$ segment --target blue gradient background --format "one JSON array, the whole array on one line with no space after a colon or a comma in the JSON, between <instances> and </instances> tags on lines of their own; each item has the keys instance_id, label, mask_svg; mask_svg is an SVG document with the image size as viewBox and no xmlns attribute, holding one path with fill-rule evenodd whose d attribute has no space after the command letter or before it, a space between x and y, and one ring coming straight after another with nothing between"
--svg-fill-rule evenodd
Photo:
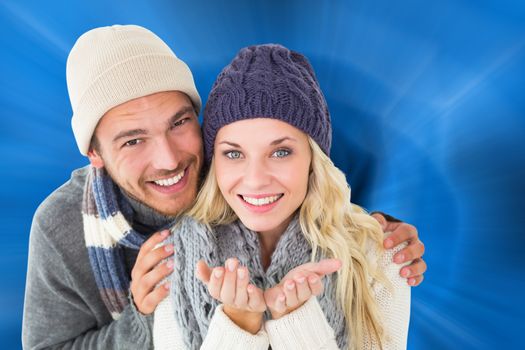
<instances>
[{"instance_id":1,"label":"blue gradient background","mask_svg":"<svg viewBox=\"0 0 525 350\"><path fill-rule=\"evenodd\" d=\"M333 159L346 172L353 189L354 201L370 209L383 210L416 225L426 244L429 269L424 284L413 291L409 349L460 349L521 348L519 338L525 334L524 224L525 128L525 3L520 1L209 1L13 1L0 2L0 78L1 222L1 247L0 330L2 349L19 349L29 230L35 208L51 191L68 179L70 171L87 163L76 148L70 127L70 109L65 80L65 65L68 52L79 35L95 26L133 23L147 26L164 39L191 67L204 100L216 75L241 46L276 41L306 54L316 70L331 110L334 129Z\"/></svg>"}]
</instances>

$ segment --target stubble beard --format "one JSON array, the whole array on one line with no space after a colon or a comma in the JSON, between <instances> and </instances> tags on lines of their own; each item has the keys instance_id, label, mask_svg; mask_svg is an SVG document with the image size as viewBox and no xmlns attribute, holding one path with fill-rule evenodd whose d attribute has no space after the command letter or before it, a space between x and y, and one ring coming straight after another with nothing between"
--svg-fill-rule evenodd
<instances>
[{"instance_id":1,"label":"stubble beard","mask_svg":"<svg viewBox=\"0 0 525 350\"><path fill-rule=\"evenodd\" d=\"M189 199L174 212L174 211L165 210L163 205L158 206L151 203L147 199L154 196L148 196L149 190L140 185L143 180L139 180L138 185L144 196L142 199L131 191L132 185L128 190L127 186L119 181L117 177L113 175L112 171L106 165L104 168L114 183L118 186L120 190L126 193L126 195L138 202L154 210L164 216L174 217L183 213L188 209L192 207L203 182L205 177L202 166L197 177L196 184L193 186L193 179L189 181L184 190L184 192L191 192L191 199ZM181 198L176 200L180 203L186 199L186 193L180 193ZM157 199L156 203L160 202ZM154 202L156 199L152 198Z\"/></svg>"}]
</instances>

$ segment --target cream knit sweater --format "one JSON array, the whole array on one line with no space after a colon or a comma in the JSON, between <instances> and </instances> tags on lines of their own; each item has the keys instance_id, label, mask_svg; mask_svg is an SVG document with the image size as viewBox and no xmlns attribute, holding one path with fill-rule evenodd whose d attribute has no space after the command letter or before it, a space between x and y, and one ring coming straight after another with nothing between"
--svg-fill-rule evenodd
<instances>
[{"instance_id":1,"label":"cream knit sweater","mask_svg":"<svg viewBox=\"0 0 525 350\"><path fill-rule=\"evenodd\" d=\"M270 344L273 350L290 349L305 350L338 349L333 331L328 323L316 298L312 297L304 305L293 312L277 320L266 321L261 330L255 335L245 331L232 322L224 313L221 306L217 308L210 324L209 329L201 348L203 350L213 349L242 350L240 349L267 350ZM392 262L393 255L403 247L397 247L387 251L380 257L378 266L392 286L391 290L376 281L370 284L379 307L387 337L387 341L384 348L389 350L406 349L410 312L410 288L407 284L405 279L399 276L400 266ZM176 321L170 295L158 305L155 312L153 329L154 345L156 349L165 350L186 350L181 331ZM377 344L372 344L369 339L365 339L364 349L373 349L378 348ZM369 250L368 257L374 261L373 250Z\"/></svg>"}]
</instances>

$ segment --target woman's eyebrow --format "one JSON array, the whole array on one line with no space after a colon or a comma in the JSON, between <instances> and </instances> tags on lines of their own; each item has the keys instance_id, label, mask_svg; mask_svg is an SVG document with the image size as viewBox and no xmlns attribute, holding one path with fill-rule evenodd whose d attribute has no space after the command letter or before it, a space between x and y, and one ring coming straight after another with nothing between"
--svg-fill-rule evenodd
<instances>
[{"instance_id":1,"label":"woman's eyebrow","mask_svg":"<svg viewBox=\"0 0 525 350\"><path fill-rule=\"evenodd\" d=\"M291 137L286 136L275 140L270 143L270 145L277 145L283 142L288 140L290 141L297 142L297 140ZM222 141L217 144L225 144L234 147L240 148L242 147L238 144L228 141Z\"/></svg>"},{"instance_id":2,"label":"woman's eyebrow","mask_svg":"<svg viewBox=\"0 0 525 350\"><path fill-rule=\"evenodd\" d=\"M297 142L297 140L291 137L282 137L284 138L280 138L271 142L270 145L277 145L287 140L295 142Z\"/></svg>"},{"instance_id":3,"label":"woman's eyebrow","mask_svg":"<svg viewBox=\"0 0 525 350\"><path fill-rule=\"evenodd\" d=\"M226 144L233 147L240 148L241 148L241 146L235 143L234 143L227 141L226 141L219 142L219 146L221 144Z\"/></svg>"}]
</instances>

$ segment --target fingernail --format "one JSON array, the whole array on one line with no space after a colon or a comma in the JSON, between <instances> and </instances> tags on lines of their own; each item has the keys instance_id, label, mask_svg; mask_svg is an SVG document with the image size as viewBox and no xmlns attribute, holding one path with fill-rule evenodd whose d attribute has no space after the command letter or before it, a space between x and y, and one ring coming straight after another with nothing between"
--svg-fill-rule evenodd
<instances>
[{"instance_id":1,"label":"fingernail","mask_svg":"<svg viewBox=\"0 0 525 350\"><path fill-rule=\"evenodd\" d=\"M405 270L404 268L401 272L401 275L404 277L408 277L410 273L410 271L407 267Z\"/></svg>"},{"instance_id":2,"label":"fingernail","mask_svg":"<svg viewBox=\"0 0 525 350\"><path fill-rule=\"evenodd\" d=\"M219 269L215 269L213 273L216 278L220 278L223 274L223 270Z\"/></svg>"},{"instance_id":3,"label":"fingernail","mask_svg":"<svg viewBox=\"0 0 525 350\"><path fill-rule=\"evenodd\" d=\"M166 264L166 266L170 269L172 269L174 265L174 264L173 260L169 260Z\"/></svg>"},{"instance_id":4,"label":"fingernail","mask_svg":"<svg viewBox=\"0 0 525 350\"><path fill-rule=\"evenodd\" d=\"M165 238L166 237L169 235L169 231L168 230L164 230L160 232L161 236Z\"/></svg>"},{"instance_id":5,"label":"fingernail","mask_svg":"<svg viewBox=\"0 0 525 350\"><path fill-rule=\"evenodd\" d=\"M305 282L305 277L303 276L296 278L296 281L301 284Z\"/></svg>"},{"instance_id":6,"label":"fingernail","mask_svg":"<svg viewBox=\"0 0 525 350\"><path fill-rule=\"evenodd\" d=\"M173 250L173 246L170 244L165 246L165 251L168 252L172 252Z\"/></svg>"},{"instance_id":7,"label":"fingernail","mask_svg":"<svg viewBox=\"0 0 525 350\"><path fill-rule=\"evenodd\" d=\"M168 290L170 289L170 284L169 283L165 283L164 286L165 289Z\"/></svg>"},{"instance_id":8,"label":"fingernail","mask_svg":"<svg viewBox=\"0 0 525 350\"><path fill-rule=\"evenodd\" d=\"M233 259L229 259L226 264L229 271L232 272L234 271L236 266L234 265L236 265L234 260Z\"/></svg>"},{"instance_id":9,"label":"fingernail","mask_svg":"<svg viewBox=\"0 0 525 350\"><path fill-rule=\"evenodd\" d=\"M385 247L387 248L391 248L393 245L393 241L390 239L386 239L385 242Z\"/></svg>"},{"instance_id":10,"label":"fingernail","mask_svg":"<svg viewBox=\"0 0 525 350\"><path fill-rule=\"evenodd\" d=\"M291 281L287 281L286 284L286 288L289 290L293 290L295 286L295 284Z\"/></svg>"},{"instance_id":11,"label":"fingernail","mask_svg":"<svg viewBox=\"0 0 525 350\"><path fill-rule=\"evenodd\" d=\"M237 275L239 279L243 279L245 276L245 270L242 268L237 270Z\"/></svg>"},{"instance_id":12,"label":"fingernail","mask_svg":"<svg viewBox=\"0 0 525 350\"><path fill-rule=\"evenodd\" d=\"M415 286L415 279L412 278L408 280L409 285L413 286L414 284Z\"/></svg>"},{"instance_id":13,"label":"fingernail","mask_svg":"<svg viewBox=\"0 0 525 350\"><path fill-rule=\"evenodd\" d=\"M399 254L394 257L394 261L397 263L401 263L403 262L405 257L404 254Z\"/></svg>"},{"instance_id":14,"label":"fingernail","mask_svg":"<svg viewBox=\"0 0 525 350\"><path fill-rule=\"evenodd\" d=\"M248 285L247 290L248 293L253 293L254 291L254 287L252 285Z\"/></svg>"}]
</instances>

